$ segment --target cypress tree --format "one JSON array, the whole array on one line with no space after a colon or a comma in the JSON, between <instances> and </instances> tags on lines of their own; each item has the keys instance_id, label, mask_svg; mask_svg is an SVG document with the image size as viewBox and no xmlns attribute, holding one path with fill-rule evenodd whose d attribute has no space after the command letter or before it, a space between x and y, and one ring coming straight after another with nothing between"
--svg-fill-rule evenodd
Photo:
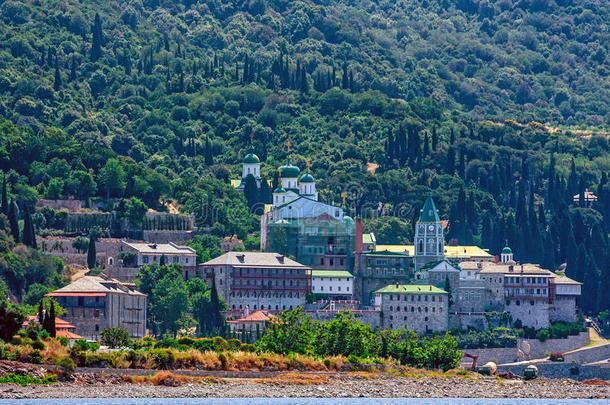
<instances>
[{"instance_id":1,"label":"cypress tree","mask_svg":"<svg viewBox=\"0 0 610 405\"><path fill-rule=\"evenodd\" d=\"M56 59L55 64L54 83L54 89L55 91L59 91L61 88L62 84L61 75L59 70L59 66L57 58Z\"/></svg>"},{"instance_id":2,"label":"cypress tree","mask_svg":"<svg viewBox=\"0 0 610 405\"><path fill-rule=\"evenodd\" d=\"M39 324L42 325L43 325L44 318L43 305L43 300L41 299L39 303L38 310L38 316Z\"/></svg>"},{"instance_id":3,"label":"cypress tree","mask_svg":"<svg viewBox=\"0 0 610 405\"><path fill-rule=\"evenodd\" d=\"M347 70L347 62L344 62L343 66L342 79L342 89L347 89L349 85L348 73Z\"/></svg>"},{"instance_id":4,"label":"cypress tree","mask_svg":"<svg viewBox=\"0 0 610 405\"><path fill-rule=\"evenodd\" d=\"M449 278L447 273L445 281L445 290L448 294L448 305L450 308L453 304L452 292L450 283Z\"/></svg>"},{"instance_id":5,"label":"cypress tree","mask_svg":"<svg viewBox=\"0 0 610 405\"><path fill-rule=\"evenodd\" d=\"M216 285L215 277L213 277L211 291L210 295L211 317L211 323L212 327L217 329L222 327L222 316L220 312L221 310L220 302Z\"/></svg>"},{"instance_id":6,"label":"cypress tree","mask_svg":"<svg viewBox=\"0 0 610 405\"><path fill-rule=\"evenodd\" d=\"M258 201L258 194L259 194L256 180L252 174L248 174L245 179L244 190L244 194L248 203L248 207L251 211Z\"/></svg>"},{"instance_id":7,"label":"cypress tree","mask_svg":"<svg viewBox=\"0 0 610 405\"><path fill-rule=\"evenodd\" d=\"M55 307L54 302L55 301L51 300L51 304L49 318L49 333L51 337L55 338L56 336L56 324Z\"/></svg>"},{"instance_id":8,"label":"cypress tree","mask_svg":"<svg viewBox=\"0 0 610 405\"><path fill-rule=\"evenodd\" d=\"M0 212L8 216L9 209L8 198L7 187L6 174L3 175L1 202L1 205Z\"/></svg>"},{"instance_id":9,"label":"cypress tree","mask_svg":"<svg viewBox=\"0 0 610 405\"><path fill-rule=\"evenodd\" d=\"M89 269L93 269L95 267L96 263L96 251L95 240L94 235L90 234L88 251L87 260L88 267Z\"/></svg>"},{"instance_id":10,"label":"cypress tree","mask_svg":"<svg viewBox=\"0 0 610 405\"><path fill-rule=\"evenodd\" d=\"M438 145L438 139L437 128L435 124L432 129L432 151L437 151Z\"/></svg>"},{"instance_id":11,"label":"cypress tree","mask_svg":"<svg viewBox=\"0 0 610 405\"><path fill-rule=\"evenodd\" d=\"M72 54L71 62L71 66L69 80L72 81L76 80L77 76L77 62L75 54Z\"/></svg>"},{"instance_id":12,"label":"cypress tree","mask_svg":"<svg viewBox=\"0 0 610 405\"><path fill-rule=\"evenodd\" d=\"M8 216L11 232L12 237L17 244L20 240L20 235L17 216L18 208L15 202L11 201L9 204Z\"/></svg>"},{"instance_id":13,"label":"cypress tree","mask_svg":"<svg viewBox=\"0 0 610 405\"><path fill-rule=\"evenodd\" d=\"M102 55L102 28L100 16L97 12L94 19L94 23L92 27L92 34L91 57L91 61L96 62Z\"/></svg>"},{"instance_id":14,"label":"cypress tree","mask_svg":"<svg viewBox=\"0 0 610 405\"><path fill-rule=\"evenodd\" d=\"M306 70L305 68L302 68L301 71L300 85L300 89L302 93L307 94L309 93L309 84L307 79Z\"/></svg>"},{"instance_id":15,"label":"cypress tree","mask_svg":"<svg viewBox=\"0 0 610 405\"><path fill-rule=\"evenodd\" d=\"M351 69L349 72L349 76L348 80L349 82L348 87L351 93L355 92L354 85L353 75L353 71Z\"/></svg>"},{"instance_id":16,"label":"cypress tree","mask_svg":"<svg viewBox=\"0 0 610 405\"><path fill-rule=\"evenodd\" d=\"M213 155L212 150L210 144L209 137L206 136L205 151L205 163L208 167L209 166L213 165Z\"/></svg>"},{"instance_id":17,"label":"cypress tree","mask_svg":"<svg viewBox=\"0 0 610 405\"><path fill-rule=\"evenodd\" d=\"M571 161L571 166L570 173L568 179L567 189L568 195L567 197L570 204L572 203L572 197L578 193L578 176L576 172L575 163L573 158Z\"/></svg>"},{"instance_id":18,"label":"cypress tree","mask_svg":"<svg viewBox=\"0 0 610 405\"><path fill-rule=\"evenodd\" d=\"M34 236L32 235L32 231L31 218L29 212L29 210L26 205L24 208L24 221L23 234L22 243L26 245L31 247L33 244L32 240Z\"/></svg>"}]
</instances>

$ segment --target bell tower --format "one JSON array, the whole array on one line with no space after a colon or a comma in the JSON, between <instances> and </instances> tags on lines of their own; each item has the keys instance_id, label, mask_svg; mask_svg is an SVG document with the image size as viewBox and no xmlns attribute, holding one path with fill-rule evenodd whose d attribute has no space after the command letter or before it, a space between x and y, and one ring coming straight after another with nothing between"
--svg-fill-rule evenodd
<instances>
[{"instance_id":1,"label":"bell tower","mask_svg":"<svg viewBox=\"0 0 610 405\"><path fill-rule=\"evenodd\" d=\"M431 196L428 196L421 211L420 217L416 225L414 243L415 252L414 256L415 271L417 271L430 262L440 261L444 259L444 241L443 226L433 200Z\"/></svg>"}]
</instances>

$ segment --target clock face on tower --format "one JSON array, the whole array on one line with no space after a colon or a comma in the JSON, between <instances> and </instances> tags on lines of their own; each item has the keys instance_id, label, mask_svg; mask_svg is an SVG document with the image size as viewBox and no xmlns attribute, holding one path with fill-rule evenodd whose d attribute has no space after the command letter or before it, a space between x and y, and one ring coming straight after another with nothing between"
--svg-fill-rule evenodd
<instances>
[{"instance_id":1,"label":"clock face on tower","mask_svg":"<svg viewBox=\"0 0 610 405\"><path fill-rule=\"evenodd\" d=\"M428 230L432 232L434 230L434 226L432 224L428 226Z\"/></svg>"}]
</instances>

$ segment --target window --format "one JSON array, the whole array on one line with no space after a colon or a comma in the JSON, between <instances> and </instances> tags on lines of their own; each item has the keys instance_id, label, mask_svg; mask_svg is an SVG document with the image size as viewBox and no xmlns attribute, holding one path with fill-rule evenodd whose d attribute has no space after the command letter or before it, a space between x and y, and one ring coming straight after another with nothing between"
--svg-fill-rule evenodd
<instances>
[{"instance_id":1,"label":"window","mask_svg":"<svg viewBox=\"0 0 610 405\"><path fill-rule=\"evenodd\" d=\"M142 262L146 264L149 263L149 258L146 256L145 255L142 259Z\"/></svg>"},{"instance_id":2,"label":"window","mask_svg":"<svg viewBox=\"0 0 610 405\"><path fill-rule=\"evenodd\" d=\"M95 330L96 332L99 331L99 326L97 323L95 326Z\"/></svg>"},{"instance_id":3,"label":"window","mask_svg":"<svg viewBox=\"0 0 610 405\"><path fill-rule=\"evenodd\" d=\"M84 297L78 297L78 306L84 306Z\"/></svg>"},{"instance_id":4,"label":"window","mask_svg":"<svg viewBox=\"0 0 610 405\"><path fill-rule=\"evenodd\" d=\"M393 306L388 307L390 308L390 311L393 311Z\"/></svg>"},{"instance_id":5,"label":"window","mask_svg":"<svg viewBox=\"0 0 610 405\"><path fill-rule=\"evenodd\" d=\"M520 300L516 300L516 305L519 306L520 306Z\"/></svg>"},{"instance_id":6,"label":"window","mask_svg":"<svg viewBox=\"0 0 610 405\"><path fill-rule=\"evenodd\" d=\"M530 302L531 307L532 306L534 305L534 301L532 299Z\"/></svg>"}]
</instances>

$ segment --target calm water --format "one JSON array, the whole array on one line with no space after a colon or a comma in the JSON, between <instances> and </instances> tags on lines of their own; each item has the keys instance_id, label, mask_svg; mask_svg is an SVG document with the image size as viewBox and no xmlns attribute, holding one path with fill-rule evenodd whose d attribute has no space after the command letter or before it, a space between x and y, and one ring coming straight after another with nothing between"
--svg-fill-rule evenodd
<instances>
[{"instance_id":1,"label":"calm water","mask_svg":"<svg viewBox=\"0 0 610 405\"><path fill-rule=\"evenodd\" d=\"M610 404L609 400L594 400L580 399L576 400L548 399L455 399L451 398L435 399L393 399L359 398L349 399L343 398L339 399L327 398L288 398L284 399L268 398L257 398L197 399L184 398L178 399L153 399L143 398L141 399L46 399L24 400L0 400L0 405L12 404L19 405L29 404L44 405L178 405L284 405L336 405L340 404L361 405L474 405L592 405Z\"/></svg>"}]
</instances>

